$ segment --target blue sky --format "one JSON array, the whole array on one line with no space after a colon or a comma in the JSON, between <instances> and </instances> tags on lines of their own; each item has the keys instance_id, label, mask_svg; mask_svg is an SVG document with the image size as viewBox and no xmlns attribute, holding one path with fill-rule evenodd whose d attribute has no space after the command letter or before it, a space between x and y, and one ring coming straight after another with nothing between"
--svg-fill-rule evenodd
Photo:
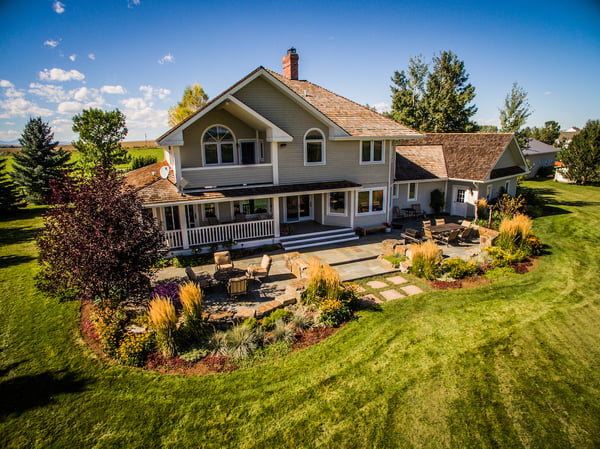
<instances>
[{"instance_id":1,"label":"blue sky","mask_svg":"<svg viewBox=\"0 0 600 449\"><path fill-rule=\"evenodd\" d=\"M126 115L129 129L128 140L154 139L167 130L167 109L179 100L186 85L198 82L212 98L260 65L281 72L281 60L289 47L296 47L300 56L300 76L357 102L384 108L390 104L390 78L395 70L406 69L410 57L421 54L428 60L443 50L451 50L464 61L472 84L476 87L477 123L498 125L498 110L515 80L527 91L533 113L527 124L540 127L547 120L557 120L563 129L584 125L588 119L600 119L600 1L541 2L513 1L498 2L446 1L399 2L395 1L210 2L132 0L76 1L0 1L0 43L0 141L17 140L29 116L40 115L53 126L57 140L72 141L71 118L83 108L121 109Z\"/></svg>"}]
</instances>

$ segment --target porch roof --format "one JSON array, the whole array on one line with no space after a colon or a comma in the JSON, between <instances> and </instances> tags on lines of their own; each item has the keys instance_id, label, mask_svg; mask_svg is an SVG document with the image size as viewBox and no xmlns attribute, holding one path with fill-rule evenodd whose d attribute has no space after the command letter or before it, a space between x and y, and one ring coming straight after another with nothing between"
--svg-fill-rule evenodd
<instances>
[{"instance_id":1,"label":"porch roof","mask_svg":"<svg viewBox=\"0 0 600 449\"><path fill-rule=\"evenodd\" d=\"M404 181L440 179L446 179L448 176L444 158L442 145L416 145L412 146L398 146L396 149L396 156L395 179L398 181Z\"/></svg>"},{"instance_id":2,"label":"porch roof","mask_svg":"<svg viewBox=\"0 0 600 449\"><path fill-rule=\"evenodd\" d=\"M275 196L295 193L324 192L358 188L362 185L346 180L280 185L250 186L235 188L208 190L199 190L179 193L171 174L167 179L161 178L159 174L160 167L167 163L163 161L129 172L125 177L125 181L134 188L145 206L154 205L182 203L193 203L205 201L214 201L232 199Z\"/></svg>"}]
</instances>

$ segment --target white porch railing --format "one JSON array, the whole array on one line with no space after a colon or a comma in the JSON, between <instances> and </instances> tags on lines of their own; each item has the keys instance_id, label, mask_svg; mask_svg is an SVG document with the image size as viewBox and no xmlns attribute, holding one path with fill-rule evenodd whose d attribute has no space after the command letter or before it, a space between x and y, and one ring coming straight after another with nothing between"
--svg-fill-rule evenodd
<instances>
[{"instance_id":1,"label":"white porch railing","mask_svg":"<svg viewBox=\"0 0 600 449\"><path fill-rule=\"evenodd\" d=\"M173 230L169 231L164 231L165 235L169 248L179 248L183 247L182 236L181 230Z\"/></svg>"},{"instance_id":2,"label":"white porch railing","mask_svg":"<svg viewBox=\"0 0 600 449\"><path fill-rule=\"evenodd\" d=\"M214 225L188 229L188 241L190 246L203 245L234 240L242 240L268 237L274 235L274 219L268 219L266 220L261 220Z\"/></svg>"}]
</instances>

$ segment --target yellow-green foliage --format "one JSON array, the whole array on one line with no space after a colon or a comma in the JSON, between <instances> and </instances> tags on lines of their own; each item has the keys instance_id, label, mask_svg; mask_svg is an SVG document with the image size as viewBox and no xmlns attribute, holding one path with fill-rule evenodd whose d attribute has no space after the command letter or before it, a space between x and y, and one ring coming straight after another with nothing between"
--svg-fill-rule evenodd
<instances>
[{"instance_id":1,"label":"yellow-green foliage","mask_svg":"<svg viewBox=\"0 0 600 449\"><path fill-rule=\"evenodd\" d=\"M511 218L504 218L500 225L500 234L497 240L497 245L506 251L511 253L521 249L527 254L531 254L533 249L528 247L529 236L533 236L532 231L532 219L526 215L518 214Z\"/></svg>"},{"instance_id":2,"label":"yellow-green foliage","mask_svg":"<svg viewBox=\"0 0 600 449\"><path fill-rule=\"evenodd\" d=\"M173 303L168 298L157 296L150 303L148 313L152 329L155 331L157 344L159 348L165 357L172 357L175 353L174 334L177 324L177 317Z\"/></svg>"},{"instance_id":3,"label":"yellow-green foliage","mask_svg":"<svg viewBox=\"0 0 600 449\"><path fill-rule=\"evenodd\" d=\"M411 271L415 275L425 279L432 280L436 279L440 273L440 269L439 265L442 259L442 252L435 242L431 240L427 241L427 242L411 245L412 264Z\"/></svg>"},{"instance_id":4,"label":"yellow-green foliage","mask_svg":"<svg viewBox=\"0 0 600 449\"><path fill-rule=\"evenodd\" d=\"M306 292L308 293L307 297L309 303L317 303L326 298L337 298L342 294L343 288L341 279L338 272L334 268L327 264L321 264L318 258L310 258L307 274L309 281Z\"/></svg>"},{"instance_id":5,"label":"yellow-green foliage","mask_svg":"<svg viewBox=\"0 0 600 449\"><path fill-rule=\"evenodd\" d=\"M147 333L137 334L127 333L124 338L118 350L118 359L121 364L132 366L141 366L152 349L153 343L151 336L151 334L146 332Z\"/></svg>"},{"instance_id":6,"label":"yellow-green foliage","mask_svg":"<svg viewBox=\"0 0 600 449\"><path fill-rule=\"evenodd\" d=\"M179 295L183 309L183 313L186 320L190 320L201 319L203 303L203 293L197 284L193 282L188 282L181 285L179 289Z\"/></svg>"}]
</instances>

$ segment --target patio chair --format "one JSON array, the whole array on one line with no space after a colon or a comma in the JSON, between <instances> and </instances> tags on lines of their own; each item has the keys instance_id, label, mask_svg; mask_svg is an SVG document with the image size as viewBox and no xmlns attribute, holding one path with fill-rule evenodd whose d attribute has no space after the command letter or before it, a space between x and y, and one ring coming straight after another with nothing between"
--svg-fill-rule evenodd
<instances>
[{"instance_id":1,"label":"patio chair","mask_svg":"<svg viewBox=\"0 0 600 449\"><path fill-rule=\"evenodd\" d=\"M393 209L391 227L394 228L402 229L403 226L402 221L404 219L405 215L400 209L399 207L395 206Z\"/></svg>"},{"instance_id":2,"label":"patio chair","mask_svg":"<svg viewBox=\"0 0 600 449\"><path fill-rule=\"evenodd\" d=\"M245 222L247 221L246 216L245 214L240 213L236 213L235 216L234 221L237 222Z\"/></svg>"},{"instance_id":3,"label":"patio chair","mask_svg":"<svg viewBox=\"0 0 600 449\"><path fill-rule=\"evenodd\" d=\"M428 240L434 240L434 237L430 228L429 227L425 227L423 233L424 237Z\"/></svg>"},{"instance_id":4,"label":"patio chair","mask_svg":"<svg viewBox=\"0 0 600 449\"><path fill-rule=\"evenodd\" d=\"M219 221L217 217L207 217L208 224L211 226L218 225L219 223Z\"/></svg>"},{"instance_id":5,"label":"patio chair","mask_svg":"<svg viewBox=\"0 0 600 449\"><path fill-rule=\"evenodd\" d=\"M470 236L472 231L472 228L470 227L466 227L460 234L459 239L464 242L470 240Z\"/></svg>"},{"instance_id":6,"label":"patio chair","mask_svg":"<svg viewBox=\"0 0 600 449\"><path fill-rule=\"evenodd\" d=\"M461 231L457 229L452 231L446 236L442 236L442 241L446 243L447 247L450 243L454 243L458 241L458 237L460 232Z\"/></svg>"},{"instance_id":7,"label":"patio chair","mask_svg":"<svg viewBox=\"0 0 600 449\"><path fill-rule=\"evenodd\" d=\"M272 257L266 254L262 257L260 266L250 265L247 271L248 275L257 279L262 282L268 277L269 273L272 263Z\"/></svg>"},{"instance_id":8,"label":"patio chair","mask_svg":"<svg viewBox=\"0 0 600 449\"><path fill-rule=\"evenodd\" d=\"M197 284L202 290L206 290L212 287L212 277L206 272L202 272L196 273L192 268L188 266L185 270L187 276L189 280Z\"/></svg>"},{"instance_id":9,"label":"patio chair","mask_svg":"<svg viewBox=\"0 0 600 449\"><path fill-rule=\"evenodd\" d=\"M444 225L445 223L445 219L443 218L438 218L440 219L435 219L435 226Z\"/></svg>"},{"instance_id":10,"label":"patio chair","mask_svg":"<svg viewBox=\"0 0 600 449\"><path fill-rule=\"evenodd\" d=\"M423 228L424 229L429 229L431 225L431 221L430 220L426 220L422 222Z\"/></svg>"},{"instance_id":11,"label":"patio chair","mask_svg":"<svg viewBox=\"0 0 600 449\"><path fill-rule=\"evenodd\" d=\"M232 260L229 251L222 251L220 252L215 252L214 254L215 268L215 272L224 269L230 268L234 268L234 264Z\"/></svg>"},{"instance_id":12,"label":"patio chair","mask_svg":"<svg viewBox=\"0 0 600 449\"><path fill-rule=\"evenodd\" d=\"M228 295L232 298L239 296L243 296L247 295L248 291L248 278L244 276L243 277L231 278L228 282L227 287Z\"/></svg>"},{"instance_id":13,"label":"patio chair","mask_svg":"<svg viewBox=\"0 0 600 449\"><path fill-rule=\"evenodd\" d=\"M461 226L466 227L472 227L473 225L473 223L469 221L465 220L462 220L461 225Z\"/></svg>"},{"instance_id":14,"label":"patio chair","mask_svg":"<svg viewBox=\"0 0 600 449\"><path fill-rule=\"evenodd\" d=\"M416 203L412 205L412 207L413 209L416 217L425 217L425 213L424 212L421 208L420 203Z\"/></svg>"}]
</instances>

